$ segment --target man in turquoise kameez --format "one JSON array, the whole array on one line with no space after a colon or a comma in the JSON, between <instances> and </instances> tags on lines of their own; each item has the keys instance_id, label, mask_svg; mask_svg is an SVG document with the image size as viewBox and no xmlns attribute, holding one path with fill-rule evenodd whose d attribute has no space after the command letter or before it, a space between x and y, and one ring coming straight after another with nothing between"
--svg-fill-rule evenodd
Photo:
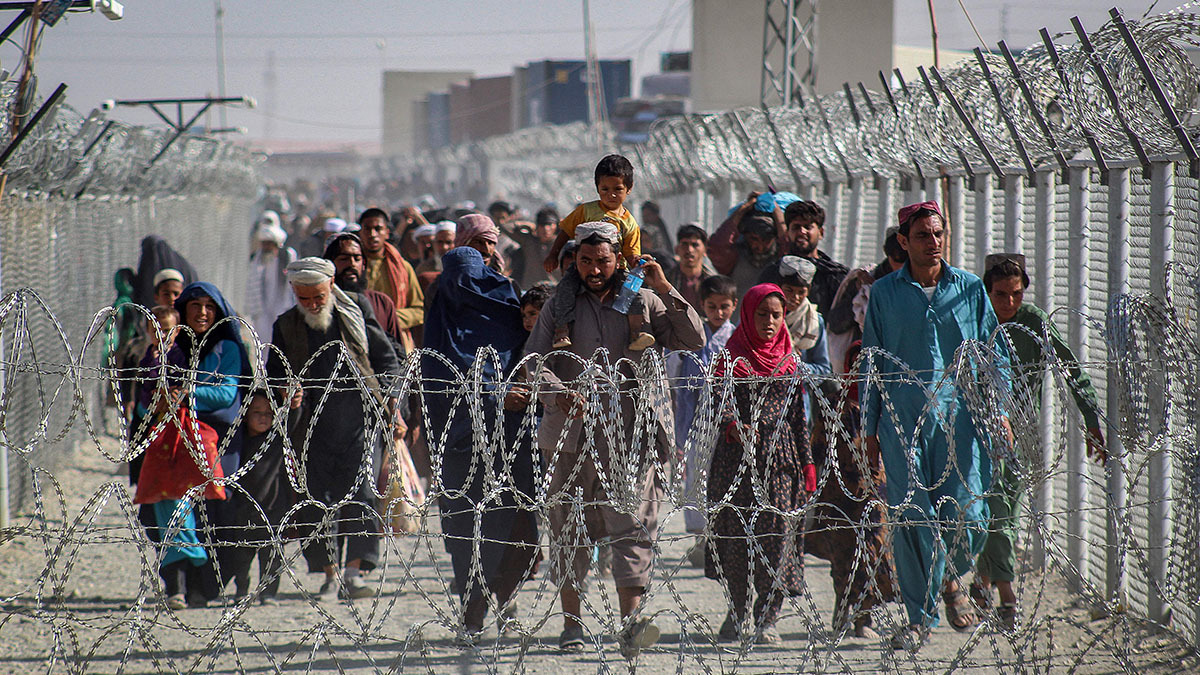
<instances>
[{"instance_id":1,"label":"man in turquoise kameez","mask_svg":"<svg viewBox=\"0 0 1200 675\"><path fill-rule=\"evenodd\" d=\"M862 341L865 394L862 407L863 431L869 452L881 456L887 477L887 498L893 513L893 547L901 593L909 623L891 641L895 648L917 649L938 620L937 597L941 590L951 626L960 632L976 626L979 617L958 581L985 544L988 522L986 491L990 485L991 466L986 437L956 382L953 370L958 349L968 339L992 344L999 324L980 279L941 260L946 223L936 202L925 202L900 209L898 242L909 253L909 261L899 270L880 279L871 288ZM969 375L995 366L1007 373L1007 359L1002 347L985 352L990 363L974 363ZM999 418L998 423L1007 430L1007 419ZM873 347L894 357L868 351Z\"/></svg>"}]
</instances>

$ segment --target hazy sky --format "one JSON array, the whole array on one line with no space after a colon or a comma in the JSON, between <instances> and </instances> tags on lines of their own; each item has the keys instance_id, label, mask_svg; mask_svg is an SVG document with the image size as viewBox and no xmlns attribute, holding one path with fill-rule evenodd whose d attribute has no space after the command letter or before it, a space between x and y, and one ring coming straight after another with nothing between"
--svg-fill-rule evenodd
<instances>
[{"instance_id":1,"label":"hazy sky","mask_svg":"<svg viewBox=\"0 0 1200 675\"><path fill-rule=\"evenodd\" d=\"M228 124L247 127L250 137L262 137L270 125L270 137L314 141L377 141L380 133L379 74L382 69L467 69L482 75L508 74L514 65L544 58L581 58L584 52L581 2L570 0L336 0L225 0L226 93L231 96L250 95L260 102L257 110L228 109ZM68 104L85 113L105 99L197 96L217 93L215 2L202 0L127 0L125 19L114 23L97 14L71 14L44 32L35 65L43 95L66 81ZM691 48L691 0L590 0L600 58L634 58L635 87L641 76L658 70L658 53ZM1111 0L963 0L984 39L993 44L1001 37L1003 8L1008 5L1006 31L1011 45L1020 46L1036 40L1036 29L1047 25L1054 32L1070 30L1069 16L1079 14L1090 31L1105 22ZM977 42L956 0L935 1L943 48L972 48ZM897 34L902 43L929 44L927 0L896 0ZM0 48L0 65L14 71L21 53L10 43ZM156 122L148 112L121 108L113 116L138 123ZM1128 17L1137 18L1154 2L1139 0L1123 4ZM275 89L267 87L268 54L275 53ZM748 12L761 15L761 0L728 0L745 4ZM23 44L26 31L20 30L12 38ZM1168 0L1157 11L1173 7L1178 0Z\"/></svg>"}]
</instances>

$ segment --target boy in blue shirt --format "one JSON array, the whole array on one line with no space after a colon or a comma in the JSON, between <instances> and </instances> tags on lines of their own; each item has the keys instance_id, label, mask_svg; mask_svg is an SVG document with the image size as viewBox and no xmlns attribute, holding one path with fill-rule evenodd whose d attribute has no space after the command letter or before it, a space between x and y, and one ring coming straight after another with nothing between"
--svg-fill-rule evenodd
<instances>
[{"instance_id":1,"label":"boy in blue shirt","mask_svg":"<svg viewBox=\"0 0 1200 675\"><path fill-rule=\"evenodd\" d=\"M696 466L697 444L688 442L689 432L693 424L704 388L704 376L716 355L724 348L735 327L730 319L736 311L738 300L736 283L729 276L715 275L704 279L700 286L701 310L705 318L704 325L706 340L703 348L690 354L684 353L676 382L675 397L675 421L676 443L683 458L685 470L685 494L692 495L700 467ZM703 534L707 516L694 508L687 508L684 513L686 531L692 534ZM698 545L688 557L695 566L703 567L704 547Z\"/></svg>"}]
</instances>

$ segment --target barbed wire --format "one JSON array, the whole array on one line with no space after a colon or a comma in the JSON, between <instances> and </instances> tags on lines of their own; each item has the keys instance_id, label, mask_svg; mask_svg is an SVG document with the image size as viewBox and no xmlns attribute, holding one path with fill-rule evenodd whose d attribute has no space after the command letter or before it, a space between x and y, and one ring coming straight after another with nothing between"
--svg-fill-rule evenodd
<instances>
[{"instance_id":1,"label":"barbed wire","mask_svg":"<svg viewBox=\"0 0 1200 675\"><path fill-rule=\"evenodd\" d=\"M927 180L945 174L1024 174L1049 166L1064 168L1072 162L1112 165L1185 154L1179 135L1195 136L1200 68L1189 58L1187 49L1200 44L1200 17L1188 6L1139 21L1121 21L1132 39L1125 39L1116 20L1086 35L1090 50L1073 34L1046 35L1045 44L1031 45L1008 58L998 53L985 53L942 71L921 68L918 79L903 81L894 73L880 74L889 88L881 92L873 83L847 83L842 92L802 96L802 106L789 108L744 108L718 113L698 113L658 120L642 145L620 146L612 129L603 129L599 148L596 132L583 123L537 128L390 160L399 173L421 173L430 178L468 165L487 173L494 192L542 202L549 196L570 205L592 194L591 170L599 153L619 150L635 161L638 182L652 194L667 195L698 189L718 190L732 182L783 187L848 181L852 176L901 176ZM1098 67L1111 85L1111 97L1099 81ZM1158 99L1159 92L1176 119L1172 121ZM1145 72L1154 74L1153 87Z\"/></svg>"},{"instance_id":2,"label":"barbed wire","mask_svg":"<svg viewBox=\"0 0 1200 675\"><path fill-rule=\"evenodd\" d=\"M84 116L65 104L58 104L51 118L45 118L29 134L3 167L8 178L7 190L27 190L76 198L88 194L96 196L161 196L200 193L222 194L231 197L254 197L266 156L217 138L186 133L177 138L162 156L157 155L175 134L173 130L135 126L108 118L98 109ZM15 83L9 82L0 86L0 110L12 111L16 94ZM14 140L7 131L0 135L0 143L6 144Z\"/></svg>"},{"instance_id":3,"label":"barbed wire","mask_svg":"<svg viewBox=\"0 0 1200 675\"><path fill-rule=\"evenodd\" d=\"M533 401L550 391L540 378L483 376L497 355L485 348L469 372L458 372L441 355L425 350L408 355L394 384L396 395L417 397L428 422L430 395L449 395L471 420L467 454L452 450L447 428L427 428L433 469L425 502L408 500L377 484L380 466L370 451L356 460L357 480L369 486L368 498L318 499L307 480L312 428L287 429L287 405L273 401L271 437L283 442L285 480L299 497L274 521L241 484L262 457L249 456L236 473L194 484L183 501L196 505L197 522L190 527L178 513L162 528L161 543L192 527L215 555L232 546L263 547L282 558L283 605L275 616L253 604L273 579L262 574L243 595L224 594L210 610L168 611L156 572L170 546L150 540L127 488L107 477L146 449L175 418L173 412L135 434L123 426L110 438L90 402L95 385L133 376L150 388L198 381L195 366L119 372L113 360L94 366L113 308L97 313L84 340L73 345L62 330L35 340L27 322L49 308L28 290L8 294L0 304L4 392L0 412L12 410L16 391L40 402L42 422L25 434L4 434L10 460L35 477L33 509L0 533L2 540L36 548L24 559L0 556L0 625L10 637L5 657L45 658L44 643L23 639L39 631L54 635L50 662L68 662L74 670L171 671L263 669L274 672L331 658L342 669L438 671L464 657L490 672L548 667L566 657L546 653L560 616L555 578L532 563L520 573L528 580L510 607L488 600L506 630L493 639L466 638L462 605L441 549L462 536L442 533L437 522L457 515L475 520L469 579L484 584L482 547L512 541L480 526L488 504L511 503L543 520L555 508L571 514L563 530L539 540L550 560L592 547L586 512L599 506L636 514L647 480L664 486L656 533L646 529L655 559L644 610L663 626L678 627L677 636L638 658L655 672L728 671L766 667L830 672L1013 669L1025 661L1078 670L1109 666L1125 672L1153 672L1156 662L1140 649L1146 639L1165 647L1178 644L1151 631L1071 562L1067 521L1088 517L1089 505L1047 506L1018 516L1022 545L1046 548L1043 569L1022 558L1016 582L1023 611L1013 629L1004 628L994 609L965 641L938 634L920 655L891 649L885 641L860 643L837 617L817 565L807 564L800 592L786 599L781 625L788 626L784 649L755 644L752 636L722 643L715 624L732 602L728 585L696 577L686 558L692 545L708 546L716 575L751 574L768 559L755 520L780 516L791 534L784 548L803 551L800 540L836 535L857 543L837 553L859 569L895 575L870 547L877 535L889 546L897 528L933 527L955 542L965 522L895 517L916 494L890 504L845 416L848 393L816 398L816 412L832 448L818 472L818 489L788 510L775 505L769 468L758 465L752 439L736 472L749 482L750 502L705 491L714 449L729 422L759 428L759 441L771 446L791 430L787 415L758 418L767 388L781 383L786 410L824 381L808 373L780 378L716 376L710 364L699 378L674 379L654 351L637 362L600 352L590 360L567 354L585 373L567 387L586 399L585 431L577 451L596 465L605 500L591 501L550 481L557 465L576 456L564 436L538 443L536 408L524 409L515 441L502 431L501 393L516 385L531 387ZM1162 456L1197 478L1194 428L1174 428L1167 442L1159 425L1178 407L1195 410L1194 386L1159 387L1158 382L1190 383L1200 362L1195 335L1160 298L1115 298L1099 336L1108 343L1108 360L1080 364L1086 372L1118 368L1122 417L1101 422L1120 437L1131 495ZM994 435L1001 413L1017 424L1036 418L1031 398L1014 397L1007 378L991 367L992 345L966 343L944 373L866 371L859 388L878 388L892 417L890 392L904 383L921 385L929 398L918 424L949 432L955 424L934 401L941 394L931 375L952 386L981 432ZM415 524L402 539L377 531L384 544L378 569L369 576L373 598L332 606L306 581L298 548L329 541L325 532L357 522L344 509L355 506L377 525L391 521L402 505ZM1151 579L1165 603L1183 608L1196 600L1192 542L1174 537L1158 550L1138 525L1139 512L1167 508L1179 524L1194 523L1198 506L1185 493L1100 510L1115 523L1130 574ZM240 318L256 363L254 385L283 390L298 384L318 392L311 419L319 419L330 394L353 391L362 401L368 446L390 436L390 419L342 343L331 344L341 362L336 379L310 377L314 360L280 380L267 379L263 364L271 351ZM704 396L694 422L672 453L695 445L700 477L688 490L683 463L646 461L664 410L661 389L694 389ZM1072 420L1062 415L1049 448L1025 429L1008 459L1026 496L1066 476ZM575 665L605 671L622 661L607 650L610 638L623 628L615 596L593 560L583 616L587 646ZM40 448L66 439L85 429L82 453L101 471L84 492L64 470L40 465ZM253 506L263 527L216 522L200 507L208 483ZM867 594L883 592L872 580L840 610L844 616L870 615L885 635L907 623L895 605L866 603ZM1068 365L1046 347L1044 405L1060 406L1073 398ZM727 568L710 551L729 536L749 546L751 569ZM1064 584L1076 584L1085 606L1104 610L1103 621L1061 610ZM515 467L521 452L539 456L533 490L523 487ZM728 508L744 514L742 534L717 532L712 519ZM709 524L699 535L679 531L678 520L686 508L701 512ZM467 462L462 486L442 482L445 462ZM965 471L951 442L948 465L935 482L951 480ZM450 377L422 378L421 362L442 362ZM887 515L882 523L846 512L852 503ZM78 586L104 579L93 600L80 599ZM204 448L189 442L187 451L198 466L208 466ZM528 357L513 373L535 373L543 357ZM1097 468L1083 478L1101 490L1109 474ZM1153 574L1164 555L1170 557L1168 577ZM996 489L987 483L972 499L986 500ZM240 429L250 404L244 402L232 427ZM778 570L770 570L779 593L787 590ZM869 352L863 360L895 357ZM1050 334L1032 337L1048 346ZM103 610L116 601L126 610Z\"/></svg>"}]
</instances>

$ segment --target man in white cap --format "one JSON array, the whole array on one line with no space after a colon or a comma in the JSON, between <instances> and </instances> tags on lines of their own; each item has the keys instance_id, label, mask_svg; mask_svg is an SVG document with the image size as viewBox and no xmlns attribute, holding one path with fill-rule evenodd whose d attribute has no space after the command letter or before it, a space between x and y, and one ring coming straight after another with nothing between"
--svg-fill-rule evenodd
<instances>
[{"instance_id":1,"label":"man in white cap","mask_svg":"<svg viewBox=\"0 0 1200 675\"><path fill-rule=\"evenodd\" d=\"M304 530L304 553L310 573L326 573L318 596L327 597L336 591L343 600L374 596L376 589L366 584L360 573L375 568L379 555L377 503L373 493L384 437L390 428L394 439L407 431L396 413L395 388L400 371L395 353L368 304L361 296L343 291L333 284L335 265L324 258L303 258L287 266L287 276L298 302L274 322L271 350L266 361L270 384L300 410L299 421L292 433L293 445L307 478L307 497L329 506L350 499L327 519L334 531L321 531L325 509L311 505L296 517ZM342 550L346 561L340 578L338 572ZM342 539L336 543L328 540L331 535Z\"/></svg>"},{"instance_id":2,"label":"man in white cap","mask_svg":"<svg viewBox=\"0 0 1200 675\"><path fill-rule=\"evenodd\" d=\"M411 235L415 243L420 254L420 263L429 258L437 230L436 224L426 223L413 228Z\"/></svg>"},{"instance_id":3,"label":"man in white cap","mask_svg":"<svg viewBox=\"0 0 1200 675\"><path fill-rule=\"evenodd\" d=\"M293 305L293 297L286 276L287 265L294 261L297 255L294 249L284 246L288 236L279 223L278 215L268 210L261 219L255 232L256 249L251 256L247 282L245 312L260 340L268 339L275 319Z\"/></svg>"},{"instance_id":4,"label":"man in white cap","mask_svg":"<svg viewBox=\"0 0 1200 675\"><path fill-rule=\"evenodd\" d=\"M425 258L414 268L423 290L427 290L429 284L442 271L442 257L454 247L454 242L458 224L450 220L444 220L428 226L433 229L433 236ZM418 227L418 235L421 228Z\"/></svg>"},{"instance_id":5,"label":"man in white cap","mask_svg":"<svg viewBox=\"0 0 1200 675\"><path fill-rule=\"evenodd\" d=\"M640 386L612 388L609 366L592 367L595 351L604 348L613 357L625 356L631 333L628 318L611 308L626 275L616 267L621 248L620 232L610 223L579 224L575 233L579 245L573 273L583 290L576 296L575 319L570 328L570 356L552 356L556 319L553 303L547 301L526 344L526 354L542 356L533 363L546 413L538 432L538 443L551 468L549 491L553 573L559 585L565 625L558 644L565 651L579 651L586 641L581 622L581 597L595 534L603 530L608 536L612 552L612 569L624 624L618 636L621 653L630 659L658 639L659 629L638 611L650 580L658 523L658 506L663 498L662 470L674 445L674 422L665 382L637 378L631 363L625 360L613 376ZM660 266L649 256L643 256L645 276L640 295L648 319L645 327L660 345L670 350L695 350L703 347L705 335L699 315L668 282ZM612 478L619 475L637 476L630 487L633 506L618 506ZM619 420L616 431L610 435L596 420ZM583 537L579 514L583 513L589 535ZM580 379L585 371L596 375Z\"/></svg>"}]
</instances>

